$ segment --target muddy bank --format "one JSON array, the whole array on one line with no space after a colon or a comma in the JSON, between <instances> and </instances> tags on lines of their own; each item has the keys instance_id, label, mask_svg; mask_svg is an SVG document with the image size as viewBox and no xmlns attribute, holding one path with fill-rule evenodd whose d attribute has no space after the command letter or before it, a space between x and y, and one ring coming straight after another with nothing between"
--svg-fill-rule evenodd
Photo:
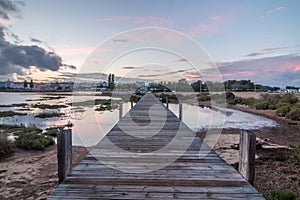
<instances>
[{"instance_id":1,"label":"muddy bank","mask_svg":"<svg viewBox=\"0 0 300 200\"><path fill-rule=\"evenodd\" d=\"M15 153L11 156L7 158L0 160L0 199L14 199L12 200L21 199L46 199L47 195L49 195L58 184L57 169L57 160L56 145L48 146L45 151L29 151L21 149L16 149ZM77 146L73 146L73 166L82 160L82 159L88 152L86 148Z\"/></svg>"}]
</instances>

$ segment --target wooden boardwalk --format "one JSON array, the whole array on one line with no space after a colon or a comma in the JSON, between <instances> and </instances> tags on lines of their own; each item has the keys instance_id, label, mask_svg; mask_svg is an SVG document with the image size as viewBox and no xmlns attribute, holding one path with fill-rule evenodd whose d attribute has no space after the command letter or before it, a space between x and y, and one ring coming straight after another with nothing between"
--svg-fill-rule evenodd
<instances>
[{"instance_id":1,"label":"wooden boardwalk","mask_svg":"<svg viewBox=\"0 0 300 200\"><path fill-rule=\"evenodd\" d=\"M195 134L170 111L151 94L146 94L112 129L86 156L47 199L159 199L264 199L234 168L225 163L216 153L209 149L207 155L199 151L202 144L202 140L195 136ZM203 144L204 149L208 149L207 145Z\"/></svg>"}]
</instances>

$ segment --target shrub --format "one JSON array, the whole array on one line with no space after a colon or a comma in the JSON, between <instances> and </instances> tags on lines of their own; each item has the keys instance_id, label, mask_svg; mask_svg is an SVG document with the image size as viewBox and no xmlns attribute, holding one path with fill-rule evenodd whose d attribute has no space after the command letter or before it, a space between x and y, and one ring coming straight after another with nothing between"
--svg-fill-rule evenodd
<instances>
[{"instance_id":1,"label":"shrub","mask_svg":"<svg viewBox=\"0 0 300 200\"><path fill-rule=\"evenodd\" d=\"M242 104L248 105L248 106L252 107L256 104L257 100L252 97L250 98L246 98L242 99Z\"/></svg>"},{"instance_id":2,"label":"shrub","mask_svg":"<svg viewBox=\"0 0 300 200\"><path fill-rule=\"evenodd\" d=\"M211 100L211 96L210 98L209 94L205 93L200 93L202 94L198 94L197 97L198 101L210 101Z\"/></svg>"},{"instance_id":3,"label":"shrub","mask_svg":"<svg viewBox=\"0 0 300 200\"><path fill-rule=\"evenodd\" d=\"M276 112L277 115L283 117L285 117L290 111L290 106L289 105L285 105L279 108L278 109Z\"/></svg>"},{"instance_id":4,"label":"shrub","mask_svg":"<svg viewBox=\"0 0 300 200\"><path fill-rule=\"evenodd\" d=\"M287 118L288 118L295 121L300 121L300 109L298 108L294 110L292 110L287 114Z\"/></svg>"},{"instance_id":5,"label":"shrub","mask_svg":"<svg viewBox=\"0 0 300 200\"><path fill-rule=\"evenodd\" d=\"M26 113L22 113L11 111L2 111L4 112L0 112L0 117L10 117L18 115L19 116L28 115Z\"/></svg>"},{"instance_id":6,"label":"shrub","mask_svg":"<svg viewBox=\"0 0 300 200\"><path fill-rule=\"evenodd\" d=\"M264 110L269 109L269 104L268 103L263 101L264 102L259 101L261 102L257 102L255 106L257 108L255 109Z\"/></svg>"},{"instance_id":7,"label":"shrub","mask_svg":"<svg viewBox=\"0 0 300 200\"><path fill-rule=\"evenodd\" d=\"M227 100L231 100L235 99L235 95L231 92L228 92L227 90L226 94L226 98Z\"/></svg>"},{"instance_id":8,"label":"shrub","mask_svg":"<svg viewBox=\"0 0 300 200\"><path fill-rule=\"evenodd\" d=\"M9 155L13 152L13 142L9 140L8 141L7 134L3 133L0 133L0 159L5 157Z\"/></svg>"},{"instance_id":9,"label":"shrub","mask_svg":"<svg viewBox=\"0 0 300 200\"><path fill-rule=\"evenodd\" d=\"M271 194L270 198L267 199L271 200L297 200L297 196L296 193L289 189L282 191L278 189L276 189L272 191Z\"/></svg>"},{"instance_id":10,"label":"shrub","mask_svg":"<svg viewBox=\"0 0 300 200\"><path fill-rule=\"evenodd\" d=\"M46 118L59 117L63 115L62 113L51 112L49 113L40 113L34 116L36 118Z\"/></svg>"},{"instance_id":11,"label":"shrub","mask_svg":"<svg viewBox=\"0 0 300 200\"><path fill-rule=\"evenodd\" d=\"M47 109L56 109L69 107L66 105L61 105L53 104L55 105L45 104L35 104L31 105L32 108Z\"/></svg>"},{"instance_id":12,"label":"shrub","mask_svg":"<svg viewBox=\"0 0 300 200\"><path fill-rule=\"evenodd\" d=\"M30 150L32 149L37 150L43 150L49 145L54 144L54 141L52 137L38 134L32 133L26 133L28 134L23 134L16 138L15 143L18 147Z\"/></svg>"},{"instance_id":13,"label":"shrub","mask_svg":"<svg viewBox=\"0 0 300 200\"><path fill-rule=\"evenodd\" d=\"M58 132L64 128L62 127L50 127L52 128L47 128L43 134L48 136L57 137Z\"/></svg>"},{"instance_id":14,"label":"shrub","mask_svg":"<svg viewBox=\"0 0 300 200\"><path fill-rule=\"evenodd\" d=\"M281 103L294 104L296 104L298 102L298 98L293 94L289 93L284 94L281 98Z\"/></svg>"},{"instance_id":15,"label":"shrub","mask_svg":"<svg viewBox=\"0 0 300 200\"><path fill-rule=\"evenodd\" d=\"M295 153L294 156L293 156L296 163L300 163L300 153Z\"/></svg>"}]
</instances>

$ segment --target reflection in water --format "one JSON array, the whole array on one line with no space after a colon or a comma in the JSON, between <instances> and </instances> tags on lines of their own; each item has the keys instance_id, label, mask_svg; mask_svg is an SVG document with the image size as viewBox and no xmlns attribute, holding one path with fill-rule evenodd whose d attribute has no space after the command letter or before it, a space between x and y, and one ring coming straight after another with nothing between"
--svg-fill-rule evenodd
<instances>
[{"instance_id":1,"label":"reflection in water","mask_svg":"<svg viewBox=\"0 0 300 200\"><path fill-rule=\"evenodd\" d=\"M64 104L69 107L48 110L50 109L11 107L0 107L0 111L10 110L27 113L25 116L4 117L0 119L0 124L23 124L27 126L31 125L35 125L40 128L44 129L50 127L64 125L70 121L75 125L72 127L73 133L73 144L89 146L97 144L104 136L119 120L119 107L120 99L103 96L94 97L89 95L71 96L56 95L60 98L45 98L45 94L25 93L1 93L1 104L6 105L23 103L32 104L39 103L39 100L43 98L43 104L49 104L53 105ZM263 127L273 127L277 125L276 122L267 118L235 110L229 109L224 110L217 108L200 107L183 104L183 120L192 130L196 131L200 129L215 128L257 129ZM51 118L42 119L34 117L37 114L43 112L60 112L65 114L64 116ZM169 109L178 116L178 104L169 104ZM129 111L131 106L130 103L123 103L123 116ZM223 120L225 114L225 123Z\"/></svg>"}]
</instances>

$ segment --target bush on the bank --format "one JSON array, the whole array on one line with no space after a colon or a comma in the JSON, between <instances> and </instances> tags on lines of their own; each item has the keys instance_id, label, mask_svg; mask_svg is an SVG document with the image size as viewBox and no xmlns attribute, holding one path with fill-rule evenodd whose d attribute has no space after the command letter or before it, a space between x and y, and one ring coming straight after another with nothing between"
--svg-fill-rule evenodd
<instances>
[{"instance_id":1,"label":"bush on the bank","mask_svg":"<svg viewBox=\"0 0 300 200\"><path fill-rule=\"evenodd\" d=\"M235 99L235 97L234 93L227 91L226 94L226 100L231 100Z\"/></svg>"},{"instance_id":2,"label":"bush on the bank","mask_svg":"<svg viewBox=\"0 0 300 200\"><path fill-rule=\"evenodd\" d=\"M208 94L210 93L200 93L202 94L198 94L197 97L198 101L210 101L211 99L210 95Z\"/></svg>"},{"instance_id":3,"label":"bush on the bank","mask_svg":"<svg viewBox=\"0 0 300 200\"><path fill-rule=\"evenodd\" d=\"M298 109L292 110L287 114L287 118L288 118L295 121L300 121L300 108L296 108Z\"/></svg>"},{"instance_id":4,"label":"bush on the bank","mask_svg":"<svg viewBox=\"0 0 300 200\"><path fill-rule=\"evenodd\" d=\"M12 153L13 151L13 142L9 140L8 141L7 134L5 133L0 133L0 159L5 157Z\"/></svg>"},{"instance_id":5,"label":"bush on the bank","mask_svg":"<svg viewBox=\"0 0 300 200\"><path fill-rule=\"evenodd\" d=\"M16 137L15 143L18 147L30 150L32 149L37 150L43 150L49 145L54 144L54 141L52 137L44 135L42 135L34 133L28 133L26 134L21 134L17 139Z\"/></svg>"},{"instance_id":6,"label":"bush on the bank","mask_svg":"<svg viewBox=\"0 0 300 200\"><path fill-rule=\"evenodd\" d=\"M271 196L268 198L266 199L271 200L297 200L297 196L295 192L294 193L291 189L287 189L283 191L278 189L276 189L271 192Z\"/></svg>"},{"instance_id":7,"label":"bush on the bank","mask_svg":"<svg viewBox=\"0 0 300 200\"><path fill-rule=\"evenodd\" d=\"M285 105L277 109L276 113L278 116L285 117L290 111L291 110L290 105Z\"/></svg>"},{"instance_id":8,"label":"bush on the bank","mask_svg":"<svg viewBox=\"0 0 300 200\"><path fill-rule=\"evenodd\" d=\"M58 132L62 130L64 128L62 127L50 127L52 128L47 128L43 134L48 136L57 137Z\"/></svg>"},{"instance_id":9,"label":"bush on the bank","mask_svg":"<svg viewBox=\"0 0 300 200\"><path fill-rule=\"evenodd\" d=\"M269 104L268 103L263 101L258 101L260 102L257 102L255 106L257 110L258 109L261 110L265 110L269 109Z\"/></svg>"}]
</instances>

